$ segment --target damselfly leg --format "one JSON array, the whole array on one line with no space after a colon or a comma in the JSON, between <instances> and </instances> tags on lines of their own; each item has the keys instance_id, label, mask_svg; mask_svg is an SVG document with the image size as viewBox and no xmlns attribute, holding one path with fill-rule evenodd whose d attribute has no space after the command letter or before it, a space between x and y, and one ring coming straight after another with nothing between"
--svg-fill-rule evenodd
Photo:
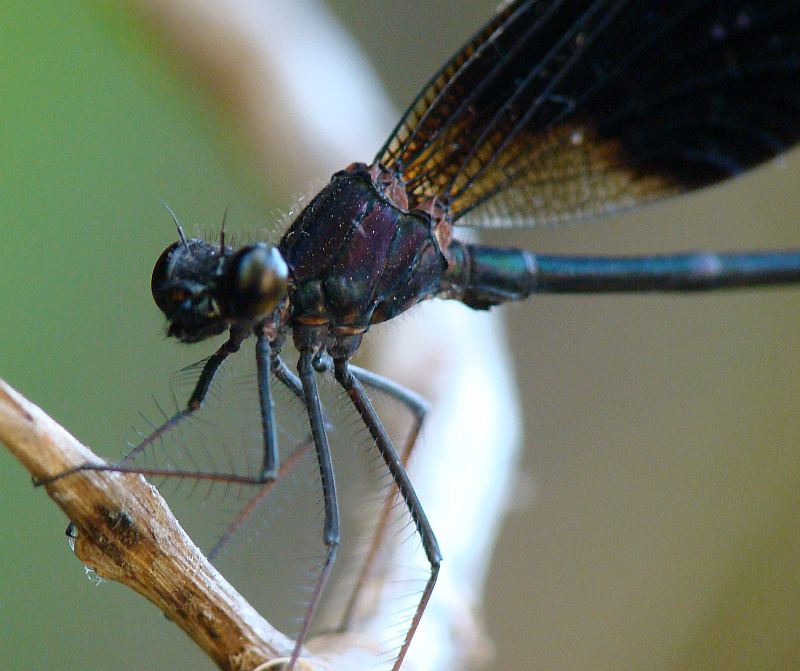
<instances>
[{"instance_id":1,"label":"damselfly leg","mask_svg":"<svg viewBox=\"0 0 800 671\"><path fill-rule=\"evenodd\" d=\"M401 665L435 585L441 561L441 554L435 536L403 464L371 402L367 396L361 383L351 370L347 359L343 358L334 361L334 371L336 379L346 392L372 437L410 514L421 540L423 548L430 567L429 576L421 595L407 632L402 643L397 657L392 667L392 671L397 671Z\"/></svg>"}]
</instances>

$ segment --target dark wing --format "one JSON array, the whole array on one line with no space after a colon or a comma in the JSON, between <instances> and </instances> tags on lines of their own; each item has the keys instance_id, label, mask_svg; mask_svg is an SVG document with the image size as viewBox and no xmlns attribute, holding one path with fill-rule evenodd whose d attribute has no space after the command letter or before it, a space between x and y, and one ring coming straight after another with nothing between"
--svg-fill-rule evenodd
<instances>
[{"instance_id":1,"label":"dark wing","mask_svg":"<svg viewBox=\"0 0 800 671\"><path fill-rule=\"evenodd\" d=\"M519 0L505 7L440 70L411 106L376 159L405 180L412 207L435 197L450 205L454 221L483 203L493 216L477 221L486 225L525 225L590 217L703 186L741 172L781 152L800 139L800 2L789 0ZM486 203L501 191L504 196Z\"/></svg>"}]
</instances>

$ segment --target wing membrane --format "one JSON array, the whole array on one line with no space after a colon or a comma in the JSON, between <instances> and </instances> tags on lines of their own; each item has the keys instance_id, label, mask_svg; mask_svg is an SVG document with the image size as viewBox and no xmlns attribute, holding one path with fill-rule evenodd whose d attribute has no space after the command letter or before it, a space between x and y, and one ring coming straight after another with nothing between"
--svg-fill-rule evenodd
<instances>
[{"instance_id":1,"label":"wing membrane","mask_svg":"<svg viewBox=\"0 0 800 671\"><path fill-rule=\"evenodd\" d=\"M520 0L506 7L452 58L421 93L376 159L404 177L413 207L434 198L449 204L454 220L482 205L486 217L475 217L475 223L505 225L541 223L586 218L706 185L750 168L793 145L800 136L800 4L792 1L697 0L678 2L667 0ZM503 191L505 195L494 202L486 202Z\"/></svg>"}]
</instances>

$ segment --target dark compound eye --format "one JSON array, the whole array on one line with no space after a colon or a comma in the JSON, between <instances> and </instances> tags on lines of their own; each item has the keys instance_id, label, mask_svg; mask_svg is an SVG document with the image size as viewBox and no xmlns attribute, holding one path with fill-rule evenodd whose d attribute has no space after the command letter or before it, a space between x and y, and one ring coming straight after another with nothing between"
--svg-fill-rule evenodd
<instances>
[{"instance_id":1,"label":"dark compound eye","mask_svg":"<svg viewBox=\"0 0 800 671\"><path fill-rule=\"evenodd\" d=\"M258 318L267 314L273 310L287 293L288 267L277 248L264 242L240 249L234 256L226 276L226 288L228 292L231 312L237 317Z\"/></svg>"},{"instance_id":2,"label":"dark compound eye","mask_svg":"<svg viewBox=\"0 0 800 671\"><path fill-rule=\"evenodd\" d=\"M151 292L156 303L161 311L165 313L174 302L173 291L165 291L164 287L171 279L172 271L175 265L175 251L184 244L180 241L176 241L168 246L162 253L159 258L154 267L151 279Z\"/></svg>"}]
</instances>

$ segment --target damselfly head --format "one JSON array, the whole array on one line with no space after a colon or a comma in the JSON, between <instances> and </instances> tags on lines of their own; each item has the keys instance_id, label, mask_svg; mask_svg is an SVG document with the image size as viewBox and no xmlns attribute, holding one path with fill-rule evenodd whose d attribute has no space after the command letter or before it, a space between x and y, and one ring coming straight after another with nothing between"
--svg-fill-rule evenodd
<instances>
[{"instance_id":1,"label":"damselfly head","mask_svg":"<svg viewBox=\"0 0 800 671\"><path fill-rule=\"evenodd\" d=\"M200 239L178 240L166 248L159 258L154 268L151 280L151 289L154 300L169 322L167 334L186 342L195 342L226 331L229 322L223 316L216 296L220 273L220 267L224 258L224 252Z\"/></svg>"},{"instance_id":2,"label":"damselfly head","mask_svg":"<svg viewBox=\"0 0 800 671\"><path fill-rule=\"evenodd\" d=\"M185 342L196 342L222 333L234 322L244 320L256 322L274 310L287 293L288 268L277 249L272 245L260 243L235 250L194 238L174 242L164 250L154 268L151 281L152 296L169 323L167 334Z\"/></svg>"}]
</instances>

